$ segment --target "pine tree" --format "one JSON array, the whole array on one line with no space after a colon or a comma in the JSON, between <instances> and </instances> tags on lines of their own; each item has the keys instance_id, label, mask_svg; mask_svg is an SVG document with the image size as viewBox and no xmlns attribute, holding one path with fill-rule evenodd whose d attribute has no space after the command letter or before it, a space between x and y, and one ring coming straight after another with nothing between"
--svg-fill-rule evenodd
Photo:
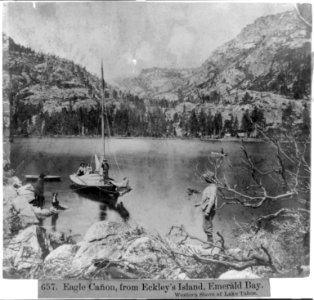
<instances>
[{"instance_id":1,"label":"pine tree","mask_svg":"<svg viewBox=\"0 0 314 300\"><path fill-rule=\"evenodd\" d=\"M179 119L177 111L176 113L174 113L173 117L173 121L174 123L178 122Z\"/></svg>"},{"instance_id":2,"label":"pine tree","mask_svg":"<svg viewBox=\"0 0 314 300\"><path fill-rule=\"evenodd\" d=\"M310 113L307 105L305 104L303 112L303 121L302 128L303 134L308 135L310 134L311 126L311 124Z\"/></svg>"},{"instance_id":3,"label":"pine tree","mask_svg":"<svg viewBox=\"0 0 314 300\"><path fill-rule=\"evenodd\" d=\"M197 136L199 131L199 125L195 111L194 109L191 113L191 115L189 121L189 126L190 132L192 136Z\"/></svg>"},{"instance_id":4,"label":"pine tree","mask_svg":"<svg viewBox=\"0 0 314 300\"><path fill-rule=\"evenodd\" d=\"M232 136L235 136L239 130L239 122L237 116L234 118L234 121L232 127Z\"/></svg>"},{"instance_id":5,"label":"pine tree","mask_svg":"<svg viewBox=\"0 0 314 300\"><path fill-rule=\"evenodd\" d=\"M236 92L234 103L237 104L239 102L238 89Z\"/></svg>"},{"instance_id":6,"label":"pine tree","mask_svg":"<svg viewBox=\"0 0 314 300\"><path fill-rule=\"evenodd\" d=\"M250 94L247 92L246 92L242 99L242 102L245 104L250 102L251 98Z\"/></svg>"},{"instance_id":7,"label":"pine tree","mask_svg":"<svg viewBox=\"0 0 314 300\"><path fill-rule=\"evenodd\" d=\"M251 114L251 119L254 124L257 124L261 126L265 126L266 120L265 122L265 118L263 112L263 111L255 106Z\"/></svg>"},{"instance_id":8,"label":"pine tree","mask_svg":"<svg viewBox=\"0 0 314 300\"><path fill-rule=\"evenodd\" d=\"M284 110L283 108L282 115L282 122L285 127L291 127L293 120L293 111L292 104L290 101L288 105Z\"/></svg>"},{"instance_id":9,"label":"pine tree","mask_svg":"<svg viewBox=\"0 0 314 300\"><path fill-rule=\"evenodd\" d=\"M212 135L214 130L214 128L213 119L211 114L209 110L208 116L207 114L206 125L206 135Z\"/></svg>"},{"instance_id":10,"label":"pine tree","mask_svg":"<svg viewBox=\"0 0 314 300\"><path fill-rule=\"evenodd\" d=\"M223 124L222 117L221 113L216 113L214 117L214 130L216 135L220 135L223 128Z\"/></svg>"},{"instance_id":11,"label":"pine tree","mask_svg":"<svg viewBox=\"0 0 314 300\"><path fill-rule=\"evenodd\" d=\"M167 124L165 115L161 109L159 108L158 108L155 113L155 117L157 122L156 123L156 131L155 133L157 137L161 137L164 136L167 130Z\"/></svg>"},{"instance_id":12,"label":"pine tree","mask_svg":"<svg viewBox=\"0 0 314 300\"><path fill-rule=\"evenodd\" d=\"M202 135L206 135L206 115L202 109L201 112L200 111L198 119L199 125L199 129Z\"/></svg>"},{"instance_id":13,"label":"pine tree","mask_svg":"<svg viewBox=\"0 0 314 300\"><path fill-rule=\"evenodd\" d=\"M177 93L178 101L181 102L179 103L184 102L184 98L183 94L182 89L178 89Z\"/></svg>"},{"instance_id":14,"label":"pine tree","mask_svg":"<svg viewBox=\"0 0 314 300\"><path fill-rule=\"evenodd\" d=\"M227 133L231 133L232 129L232 121L228 119L226 119L224 123L224 125L223 130L225 134Z\"/></svg>"},{"instance_id":15,"label":"pine tree","mask_svg":"<svg viewBox=\"0 0 314 300\"><path fill-rule=\"evenodd\" d=\"M248 110L246 110L242 117L241 128L241 129L249 134L253 131L253 124L251 120L250 115Z\"/></svg>"}]
</instances>

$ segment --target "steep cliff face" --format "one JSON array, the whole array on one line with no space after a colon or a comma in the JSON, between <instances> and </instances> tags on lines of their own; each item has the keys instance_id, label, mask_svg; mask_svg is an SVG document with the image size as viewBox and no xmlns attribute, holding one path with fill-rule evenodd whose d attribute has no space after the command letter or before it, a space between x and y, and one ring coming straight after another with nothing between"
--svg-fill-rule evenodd
<instances>
[{"instance_id":1,"label":"steep cliff face","mask_svg":"<svg viewBox=\"0 0 314 300\"><path fill-rule=\"evenodd\" d=\"M3 39L3 101L10 107L4 107L10 112L10 116L6 116L5 123L6 128L10 128L11 134L68 134L89 134L93 128L96 128L99 121L101 97L101 79L90 73L83 67L69 60L52 55L37 52L34 50L20 45L4 34ZM110 94L112 99L106 99L107 105L121 101L121 94L111 86L107 84L106 95ZM86 131L86 125L91 129Z\"/></svg>"},{"instance_id":2,"label":"steep cliff face","mask_svg":"<svg viewBox=\"0 0 314 300\"><path fill-rule=\"evenodd\" d=\"M63 107L68 108L71 104L75 110L82 106L96 106L99 95L100 80L96 77L86 71L86 69L68 60L51 55L36 52L28 48L18 45L9 37L3 35L3 42L4 46L3 53L3 66L4 100L9 100L11 107L11 111L14 112L20 104L29 104L41 108L43 112L61 111Z\"/></svg>"},{"instance_id":3,"label":"steep cliff face","mask_svg":"<svg viewBox=\"0 0 314 300\"><path fill-rule=\"evenodd\" d=\"M136 78L120 81L120 86L140 95L158 98L164 97L170 100L178 99L182 94L185 99L189 99L197 102L202 98L210 96L214 92L220 94L220 100L227 99L232 102L235 97L230 95L237 90L267 91L283 95L290 98L299 99L307 99L310 94L310 49L309 28L299 19L294 11L290 11L279 14L259 18L252 24L245 27L237 37L217 49L210 56L199 68L182 70L151 69L145 70ZM158 83L169 83L162 85Z\"/></svg>"},{"instance_id":4,"label":"steep cliff face","mask_svg":"<svg viewBox=\"0 0 314 300\"><path fill-rule=\"evenodd\" d=\"M206 92L216 88L221 94L226 95L234 89L247 89L259 91L269 91L299 99L309 96L310 92L310 44L306 26L298 19L295 12L285 12L285 13L259 18L252 24L245 27L237 37L216 50L191 79L201 91ZM303 94L298 94L298 85L302 85Z\"/></svg>"},{"instance_id":5,"label":"steep cliff face","mask_svg":"<svg viewBox=\"0 0 314 300\"><path fill-rule=\"evenodd\" d=\"M140 75L134 78L128 78L120 79L116 81L119 86L124 90L132 93L144 98L165 99L172 101L177 99L183 96L182 89L187 87L189 78L193 75L193 69L179 69L151 68L149 69L143 69Z\"/></svg>"}]
</instances>

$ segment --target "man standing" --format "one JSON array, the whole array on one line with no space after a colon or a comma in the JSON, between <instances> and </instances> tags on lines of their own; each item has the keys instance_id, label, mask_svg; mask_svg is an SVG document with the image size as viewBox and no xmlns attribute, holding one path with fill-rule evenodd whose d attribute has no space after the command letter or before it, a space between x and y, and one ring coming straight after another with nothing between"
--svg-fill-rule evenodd
<instances>
[{"instance_id":1,"label":"man standing","mask_svg":"<svg viewBox=\"0 0 314 300\"><path fill-rule=\"evenodd\" d=\"M109 165L107 161L107 159L103 159L101 167L103 171L103 177L105 183L109 178Z\"/></svg>"},{"instance_id":2,"label":"man standing","mask_svg":"<svg viewBox=\"0 0 314 300\"><path fill-rule=\"evenodd\" d=\"M35 201L36 205L37 206L41 208L43 207L45 198L44 197L44 182L45 174L41 173L39 176L39 177L34 190L35 197Z\"/></svg>"},{"instance_id":3,"label":"man standing","mask_svg":"<svg viewBox=\"0 0 314 300\"><path fill-rule=\"evenodd\" d=\"M198 203L194 205L197 206L201 206L203 215L203 229L207 236L207 241L211 243L213 243L214 242L213 237L213 219L215 215L215 211L217 206L217 186L215 182L215 176L213 172L209 171L204 174L203 174L201 178L206 181L208 185L204 190L203 192L201 201Z\"/></svg>"}]
</instances>

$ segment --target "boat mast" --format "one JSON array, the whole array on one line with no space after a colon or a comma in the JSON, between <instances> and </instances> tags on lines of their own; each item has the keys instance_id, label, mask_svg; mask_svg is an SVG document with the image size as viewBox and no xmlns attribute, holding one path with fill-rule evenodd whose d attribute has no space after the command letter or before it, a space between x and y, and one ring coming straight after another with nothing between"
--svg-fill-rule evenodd
<instances>
[{"instance_id":1,"label":"boat mast","mask_svg":"<svg viewBox=\"0 0 314 300\"><path fill-rule=\"evenodd\" d=\"M103 61L101 61L101 79L102 83L101 100L102 104L101 121L101 128L102 146L102 150L103 158L105 158L105 137L104 130L105 126L104 121L104 107L105 89L105 83L103 75Z\"/></svg>"}]
</instances>

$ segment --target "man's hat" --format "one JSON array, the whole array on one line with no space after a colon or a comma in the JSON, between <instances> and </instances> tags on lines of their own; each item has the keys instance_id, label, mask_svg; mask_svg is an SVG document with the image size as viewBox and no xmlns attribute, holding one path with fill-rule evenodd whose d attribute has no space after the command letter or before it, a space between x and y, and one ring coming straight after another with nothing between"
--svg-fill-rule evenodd
<instances>
[{"instance_id":1,"label":"man's hat","mask_svg":"<svg viewBox=\"0 0 314 300\"><path fill-rule=\"evenodd\" d=\"M39 178L43 178L47 176L43 173L42 172L39 176Z\"/></svg>"},{"instance_id":2,"label":"man's hat","mask_svg":"<svg viewBox=\"0 0 314 300\"><path fill-rule=\"evenodd\" d=\"M201 178L205 180L206 182L211 183L213 182L215 178L215 174L213 172L209 171L208 171L202 175Z\"/></svg>"}]
</instances>

